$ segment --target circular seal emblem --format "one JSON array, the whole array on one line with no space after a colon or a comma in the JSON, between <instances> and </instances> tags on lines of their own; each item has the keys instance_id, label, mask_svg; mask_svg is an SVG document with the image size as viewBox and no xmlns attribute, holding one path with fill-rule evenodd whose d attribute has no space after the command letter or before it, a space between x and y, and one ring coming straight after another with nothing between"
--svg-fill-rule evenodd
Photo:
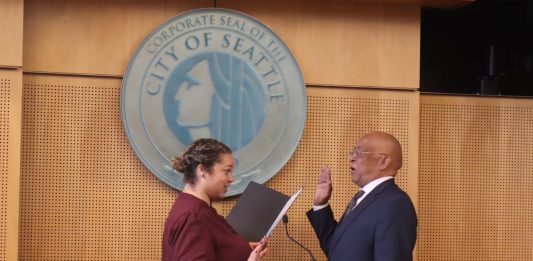
<instances>
[{"instance_id":1,"label":"circular seal emblem","mask_svg":"<svg viewBox=\"0 0 533 261\"><path fill-rule=\"evenodd\" d=\"M235 160L234 180L225 196L241 194L250 181L264 183L276 174L290 158L302 136L306 115L306 98L305 85L298 65L287 46L274 32L257 20L247 15L230 10L215 8L195 9L175 16L158 27L144 39L131 59L124 76L121 97L121 114L127 136L132 147L145 166L164 183L181 190L184 186L182 174L172 169L171 159L184 151L185 147L195 139L211 137L222 141L231 147Z\"/></svg>"}]
</instances>

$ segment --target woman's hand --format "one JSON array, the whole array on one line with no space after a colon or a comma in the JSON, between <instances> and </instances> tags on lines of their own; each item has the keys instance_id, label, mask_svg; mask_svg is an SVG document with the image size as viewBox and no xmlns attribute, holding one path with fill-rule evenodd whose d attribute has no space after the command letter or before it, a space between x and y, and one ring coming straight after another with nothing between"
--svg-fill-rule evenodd
<instances>
[{"instance_id":1,"label":"woman's hand","mask_svg":"<svg viewBox=\"0 0 533 261\"><path fill-rule=\"evenodd\" d=\"M268 238L267 237L263 237L261 241L258 243L251 243L249 244L253 247L254 245L255 247L250 255L248 259L248 261L255 261L260 260L268 253L268 249L266 246Z\"/></svg>"}]
</instances>

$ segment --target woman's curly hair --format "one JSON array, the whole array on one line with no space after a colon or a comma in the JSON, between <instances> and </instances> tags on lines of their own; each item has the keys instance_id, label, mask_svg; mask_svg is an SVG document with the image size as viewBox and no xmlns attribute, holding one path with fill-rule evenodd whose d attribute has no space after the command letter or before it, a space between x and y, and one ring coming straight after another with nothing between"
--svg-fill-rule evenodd
<instances>
[{"instance_id":1,"label":"woman's curly hair","mask_svg":"<svg viewBox=\"0 0 533 261\"><path fill-rule=\"evenodd\" d=\"M172 160L173 168L184 175L184 182L191 184L194 184L197 178L196 171L197 166L201 164L210 172L214 164L220 161L223 154L232 153L231 149L223 143L215 139L209 138L202 138L195 141L186 148L185 151L181 157L174 157Z\"/></svg>"}]
</instances>

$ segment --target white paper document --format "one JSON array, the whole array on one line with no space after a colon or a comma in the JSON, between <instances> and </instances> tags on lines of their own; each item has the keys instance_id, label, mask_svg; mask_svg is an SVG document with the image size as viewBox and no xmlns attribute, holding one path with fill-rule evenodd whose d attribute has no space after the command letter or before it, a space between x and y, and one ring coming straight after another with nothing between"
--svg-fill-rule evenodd
<instances>
[{"instance_id":1,"label":"white paper document","mask_svg":"<svg viewBox=\"0 0 533 261\"><path fill-rule=\"evenodd\" d=\"M295 201L296 199L299 195L302 192L303 188L301 188L295 193L294 193L286 203L273 223L266 235L269 238L279 223L282 219L282 218L286 213L290 207Z\"/></svg>"}]
</instances>

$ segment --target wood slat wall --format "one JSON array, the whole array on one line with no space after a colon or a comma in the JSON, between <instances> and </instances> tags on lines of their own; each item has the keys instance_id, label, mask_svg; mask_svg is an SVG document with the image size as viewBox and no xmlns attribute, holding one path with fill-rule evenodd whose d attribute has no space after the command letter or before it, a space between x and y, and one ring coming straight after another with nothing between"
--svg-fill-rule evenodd
<instances>
[{"instance_id":1,"label":"wood slat wall","mask_svg":"<svg viewBox=\"0 0 533 261\"><path fill-rule=\"evenodd\" d=\"M7 67L14 68L22 66L22 46L23 32L22 28L23 22L23 0L3 0L0 4L0 31L3 35L0 39L0 67Z\"/></svg>"},{"instance_id":2,"label":"wood slat wall","mask_svg":"<svg viewBox=\"0 0 533 261\"><path fill-rule=\"evenodd\" d=\"M151 1L143 0L116 0L110 1L104 0L82 1L56 0L25 0L24 31L24 71L30 71L74 74L88 74L121 76L125 70L130 58L141 41L154 29L169 18L182 12L196 8L213 6L213 2L209 0L194 0L178 1L156 0Z\"/></svg>"},{"instance_id":3,"label":"wood slat wall","mask_svg":"<svg viewBox=\"0 0 533 261\"><path fill-rule=\"evenodd\" d=\"M120 80L94 77L26 75L24 79L24 100L21 193L20 230L20 260L157 260L161 254L161 236L164 220L176 195L175 191L161 182L146 169L138 159L127 141L120 117Z\"/></svg>"},{"instance_id":4,"label":"wood slat wall","mask_svg":"<svg viewBox=\"0 0 533 261\"><path fill-rule=\"evenodd\" d=\"M22 89L22 69L0 69L0 202L0 260L17 260L19 228L19 187L20 175L21 131Z\"/></svg>"},{"instance_id":5,"label":"wood slat wall","mask_svg":"<svg viewBox=\"0 0 533 261\"><path fill-rule=\"evenodd\" d=\"M0 3L0 31L2 35L0 39L0 202L0 260L17 260L18 256L19 216L19 194L21 139L22 79L22 64L23 0L5 0Z\"/></svg>"},{"instance_id":6,"label":"wood slat wall","mask_svg":"<svg viewBox=\"0 0 533 261\"><path fill-rule=\"evenodd\" d=\"M302 69L305 81L312 84L350 86L361 86L417 89L419 78L419 35L420 7L404 5L384 5L343 1L330 4L320 1L276 1L217 1L217 6L242 11L257 18L278 33L293 52ZM24 65L26 71L39 71L84 74L121 75L136 47L152 29L169 18L183 11L195 8L213 6L211 1L179 1L169 2L161 0L155 2L142 0L128 1L87 1L49 0L45 1L27 0L25 4Z\"/></svg>"},{"instance_id":7,"label":"wood slat wall","mask_svg":"<svg viewBox=\"0 0 533 261\"><path fill-rule=\"evenodd\" d=\"M134 154L124 135L119 114L121 76L136 47L151 30L172 16L194 8L214 6L214 1L120 0L108 1L26 0L24 4L23 53L24 86L23 115L18 118L22 125L22 163L20 193L21 197L19 260L159 260L162 225L177 193L150 174ZM241 10L259 19L281 36L295 55L302 68L306 82L341 87L368 86L375 89L308 87L310 106L304 140L291 161L268 185L288 194L294 192L297 183L306 183L306 190L291 213L291 233L313 248L315 254L319 255L318 244L303 213L309 206L320 158L330 162L337 173L342 173L345 156L357 137L368 131L385 130L398 135L404 147L407 162L400 177L400 185L410 193L416 205L418 160L418 93L414 91L418 88L419 8L415 6L339 1L326 5L320 1L284 1L217 1L217 6ZM299 260L306 254L286 240L280 227L270 242L273 251L268 260ZM354 190L353 185L340 177L334 179L338 187L333 202L338 216ZM229 199L216 205L221 214L227 214L235 199ZM325 143L319 143L324 137L324 129L333 133ZM334 111L336 128L329 128ZM344 113L338 118L338 109Z\"/></svg>"},{"instance_id":8,"label":"wood slat wall","mask_svg":"<svg viewBox=\"0 0 533 261\"><path fill-rule=\"evenodd\" d=\"M319 246L318 241L305 215L311 206L320 169L325 163L331 167L334 192L330 201L336 217L340 217L350 199L357 190L357 186L351 182L348 172L349 165L347 155L353 148L358 138L366 133L379 130L392 133L398 138L403 147L405 163L397 177L397 183L416 201L418 189L417 183L418 125L418 92L375 91L339 88L308 87L308 117L302 140L294 155L286 166L266 185L289 195L295 192L297 188L303 186L304 190L288 213L290 234L312 250L315 256L321 260L326 260ZM273 249L268 260L308 260L307 253L288 240L281 225L274 233L269 246ZM218 205L221 213L228 214L237 199L225 201Z\"/></svg>"},{"instance_id":9,"label":"wood slat wall","mask_svg":"<svg viewBox=\"0 0 533 261\"><path fill-rule=\"evenodd\" d=\"M263 1L229 0L218 0L217 6L238 10L255 17L273 29L287 44L294 54L302 69L305 81L310 84L348 86L386 87L391 88L419 89L420 7L413 5L390 5L352 1L336 1L332 2L299 0L284 1L280 0Z\"/></svg>"},{"instance_id":10,"label":"wood slat wall","mask_svg":"<svg viewBox=\"0 0 533 261\"><path fill-rule=\"evenodd\" d=\"M120 80L83 77L27 75L24 80L24 105L21 201L21 227L20 260L55 259L98 260L160 260L161 235L165 218L177 193L158 180L141 164L130 147L123 131L120 116ZM305 190L289 213L291 234L312 249L315 254L324 260L316 238L305 215L311 204L319 170L323 164L331 164L335 193L331 201L337 217L341 215L345 206L356 189L347 175L347 154L353 147L357 138L368 132L377 130L388 131L397 136L404 148L405 164L396 180L416 201L417 189L417 163L418 93L399 91L376 91L339 88L308 87L309 114L303 138L294 156L278 175L266 185L290 195L298 188L304 186ZM287 239L280 225L269 243L272 251L267 260L299 260L307 258L305 253ZM234 204L236 197L218 203L216 207L222 215L226 215Z\"/></svg>"},{"instance_id":11,"label":"wood slat wall","mask_svg":"<svg viewBox=\"0 0 533 261\"><path fill-rule=\"evenodd\" d=\"M533 99L446 96L442 95L422 95L420 110L420 135L419 216L420 222L418 246L419 260L533 260L533 241L533 162L531 154L533 150Z\"/></svg>"}]
</instances>

